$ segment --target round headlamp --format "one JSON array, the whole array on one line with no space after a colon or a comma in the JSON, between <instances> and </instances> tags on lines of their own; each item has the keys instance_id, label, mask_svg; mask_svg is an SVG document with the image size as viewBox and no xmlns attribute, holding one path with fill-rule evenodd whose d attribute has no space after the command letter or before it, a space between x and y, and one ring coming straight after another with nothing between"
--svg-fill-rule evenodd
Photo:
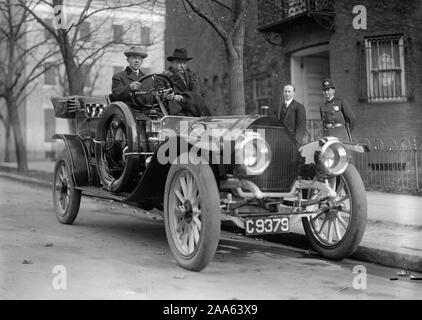
<instances>
[{"instance_id":1,"label":"round headlamp","mask_svg":"<svg viewBox=\"0 0 422 320\"><path fill-rule=\"evenodd\" d=\"M235 145L235 164L241 169L240 172L245 175L258 175L263 173L269 165L271 160L271 150L268 144L262 136L255 132L247 132L242 138L242 140Z\"/></svg>"},{"instance_id":2,"label":"round headlamp","mask_svg":"<svg viewBox=\"0 0 422 320\"><path fill-rule=\"evenodd\" d=\"M325 143L322 148L319 157L319 161L320 167L324 173L331 175L339 175L343 173L346 169L348 165L348 158L346 150L344 146L337 140L332 140Z\"/></svg>"}]
</instances>

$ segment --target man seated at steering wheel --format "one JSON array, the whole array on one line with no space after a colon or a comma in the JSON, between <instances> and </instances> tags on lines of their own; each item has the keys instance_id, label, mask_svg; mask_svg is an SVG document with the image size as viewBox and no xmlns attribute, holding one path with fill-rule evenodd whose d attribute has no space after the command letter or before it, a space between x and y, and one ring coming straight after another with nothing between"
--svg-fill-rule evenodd
<instances>
[{"instance_id":1,"label":"man seated at steering wheel","mask_svg":"<svg viewBox=\"0 0 422 320\"><path fill-rule=\"evenodd\" d=\"M137 107L133 98L135 92L141 88L141 83L138 81L145 75L140 68L144 60L148 55L139 48L137 47L132 47L123 53L127 58L128 65L124 71L114 74L112 80L112 94L110 97L112 101L121 101L125 103L131 107Z\"/></svg>"},{"instance_id":2,"label":"man seated at steering wheel","mask_svg":"<svg viewBox=\"0 0 422 320\"><path fill-rule=\"evenodd\" d=\"M123 53L127 58L128 65L124 71L114 74L112 80L112 93L110 96L110 101L121 101L128 105L129 107L140 111L139 116L146 119L145 113L146 109L144 106L148 102L147 98L143 96L138 97L134 96L136 92L141 89L141 83L138 81L145 75L140 68L143 61L148 55L139 48L137 47L131 47ZM140 139L143 151L147 151L147 140L145 126L144 124L140 123L139 129Z\"/></svg>"},{"instance_id":3,"label":"man seated at steering wheel","mask_svg":"<svg viewBox=\"0 0 422 320\"><path fill-rule=\"evenodd\" d=\"M124 53L129 64L124 71L114 74L112 80L112 93L110 96L110 101L121 101L123 102L133 109L137 110L144 114L150 112L152 106L159 107L156 99L152 93L155 89L157 93L162 89L168 89L171 93L173 89L169 89L170 80L166 81L161 78L156 78L145 83L145 75L140 68L144 60L148 55L139 48L137 47L132 47L125 51ZM178 108L168 110L171 114L176 113L181 110L179 106ZM165 96L169 95L163 90L162 102L165 102ZM168 107L166 102L165 107ZM174 95L168 94L172 97Z\"/></svg>"}]
</instances>

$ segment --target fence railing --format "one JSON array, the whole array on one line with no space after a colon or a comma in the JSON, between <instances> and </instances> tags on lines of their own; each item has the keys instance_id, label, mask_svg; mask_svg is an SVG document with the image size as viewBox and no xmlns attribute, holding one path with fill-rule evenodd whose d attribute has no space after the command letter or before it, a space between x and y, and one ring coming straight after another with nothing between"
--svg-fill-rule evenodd
<instances>
[{"instance_id":1,"label":"fence railing","mask_svg":"<svg viewBox=\"0 0 422 320\"><path fill-rule=\"evenodd\" d=\"M355 139L354 142L368 145L371 151L364 154L358 153L354 153L353 158L353 162L360 173L365 185L368 189L397 192L401 191L408 192L421 192L422 184L422 139L415 137L409 138L397 139L391 138L387 139L373 138ZM308 120L306 134L305 142L312 141L322 137L322 124L320 120Z\"/></svg>"},{"instance_id":2,"label":"fence railing","mask_svg":"<svg viewBox=\"0 0 422 320\"><path fill-rule=\"evenodd\" d=\"M355 165L360 173L366 187L373 189L389 191L410 191L419 192L422 175L422 145L416 137L409 139L406 138L402 139L364 139L356 140L355 142L363 143L369 146L371 151L365 154L357 153L353 154L353 161Z\"/></svg>"},{"instance_id":3,"label":"fence railing","mask_svg":"<svg viewBox=\"0 0 422 320\"><path fill-rule=\"evenodd\" d=\"M283 0L283 5L284 11L283 18L293 17L299 14L307 12L334 12L334 0Z\"/></svg>"}]
</instances>

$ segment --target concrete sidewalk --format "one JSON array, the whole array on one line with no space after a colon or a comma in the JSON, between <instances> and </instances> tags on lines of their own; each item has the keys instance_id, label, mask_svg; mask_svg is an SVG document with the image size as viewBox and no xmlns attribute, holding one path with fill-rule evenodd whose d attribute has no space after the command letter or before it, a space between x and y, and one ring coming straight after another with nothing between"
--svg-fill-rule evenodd
<instances>
[{"instance_id":1,"label":"concrete sidewalk","mask_svg":"<svg viewBox=\"0 0 422 320\"><path fill-rule=\"evenodd\" d=\"M368 221L364 237L360 246L352 258L394 267L401 269L412 270L422 272L422 197L384 193L372 191L367 191L368 209ZM10 171L16 168L16 163L0 163L0 175L24 182L49 187L52 179L46 177L51 177L54 169L54 162L45 161L43 162L31 162L28 164L29 170L41 173L39 177L31 178L19 175ZM298 234L304 235L303 229L301 224L297 224L292 231Z\"/></svg>"}]
</instances>

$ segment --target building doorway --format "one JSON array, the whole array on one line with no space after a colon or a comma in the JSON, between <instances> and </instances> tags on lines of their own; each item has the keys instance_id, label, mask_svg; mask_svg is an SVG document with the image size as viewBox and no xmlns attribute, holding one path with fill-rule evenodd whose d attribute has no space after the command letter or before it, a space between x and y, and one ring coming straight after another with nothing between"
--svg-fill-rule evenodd
<instances>
[{"instance_id":1,"label":"building doorway","mask_svg":"<svg viewBox=\"0 0 422 320\"><path fill-rule=\"evenodd\" d=\"M320 106L323 104L323 95L321 90L322 86L322 79L330 77L330 67L329 48L328 44L325 44L293 52L291 55L291 75L292 83L296 88L296 99L300 102L304 104L306 110L307 122L307 140L313 140L319 136L321 132Z\"/></svg>"}]
</instances>

